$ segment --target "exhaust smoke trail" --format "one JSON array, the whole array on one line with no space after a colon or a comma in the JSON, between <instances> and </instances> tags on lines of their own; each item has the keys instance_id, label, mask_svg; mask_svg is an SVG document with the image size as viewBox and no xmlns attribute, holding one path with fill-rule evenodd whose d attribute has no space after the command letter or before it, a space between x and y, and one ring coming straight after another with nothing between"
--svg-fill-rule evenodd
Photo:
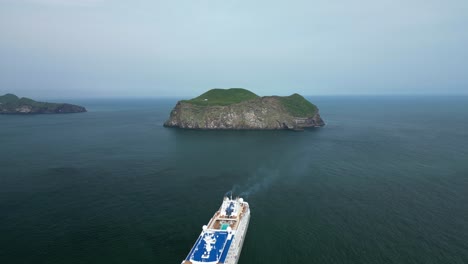
<instances>
[{"instance_id":1,"label":"exhaust smoke trail","mask_svg":"<svg viewBox=\"0 0 468 264\"><path fill-rule=\"evenodd\" d=\"M247 199L252 195L267 189L276 181L279 179L280 174L278 169L273 169L261 167L251 176L247 180L247 182L243 185L235 184L230 191L229 190L226 194L232 193L237 194L241 197Z\"/></svg>"}]
</instances>

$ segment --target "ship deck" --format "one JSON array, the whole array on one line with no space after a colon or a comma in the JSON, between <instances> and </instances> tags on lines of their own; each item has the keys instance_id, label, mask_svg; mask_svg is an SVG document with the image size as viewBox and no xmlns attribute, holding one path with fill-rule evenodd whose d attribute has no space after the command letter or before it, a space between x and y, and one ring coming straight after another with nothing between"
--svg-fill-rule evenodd
<instances>
[{"instance_id":1,"label":"ship deck","mask_svg":"<svg viewBox=\"0 0 468 264\"><path fill-rule=\"evenodd\" d=\"M198 262L217 263L223 263L227 255L229 247L232 241L233 236L226 231L207 231L199 237L195 245L192 249L189 255L190 256L190 260Z\"/></svg>"}]
</instances>

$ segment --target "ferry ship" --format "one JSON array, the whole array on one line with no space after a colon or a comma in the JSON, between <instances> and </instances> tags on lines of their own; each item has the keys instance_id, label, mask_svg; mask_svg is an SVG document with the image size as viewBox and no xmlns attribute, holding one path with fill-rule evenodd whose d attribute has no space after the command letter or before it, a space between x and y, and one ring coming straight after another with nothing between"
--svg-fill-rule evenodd
<instances>
[{"instance_id":1,"label":"ferry ship","mask_svg":"<svg viewBox=\"0 0 468 264\"><path fill-rule=\"evenodd\" d=\"M203 226L202 231L195 244L186 258L181 264L236 264L239 258L247 230L250 218L250 213L249 204L241 198L237 198L233 199L225 196L220 208L211 219L208 224Z\"/></svg>"}]
</instances>

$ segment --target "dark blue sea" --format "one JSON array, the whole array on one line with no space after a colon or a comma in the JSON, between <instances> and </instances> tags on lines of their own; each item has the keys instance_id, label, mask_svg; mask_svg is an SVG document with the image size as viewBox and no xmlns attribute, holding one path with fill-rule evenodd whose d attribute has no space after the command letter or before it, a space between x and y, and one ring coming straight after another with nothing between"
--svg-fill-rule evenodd
<instances>
[{"instance_id":1,"label":"dark blue sea","mask_svg":"<svg viewBox=\"0 0 468 264\"><path fill-rule=\"evenodd\" d=\"M195 131L166 128L162 127L177 99L119 99L67 100L87 107L89 113L60 115L0 116L0 263L96 264L111 263L130 264L179 263L185 258L200 232L220 205L224 194L230 190L245 197L251 204L251 220L239 264L268 263L315 263L319 264L364 263L374 264L437 263L468 264L468 97L445 96L331 97L309 97L319 108L327 126L302 132L280 131Z\"/></svg>"}]
</instances>

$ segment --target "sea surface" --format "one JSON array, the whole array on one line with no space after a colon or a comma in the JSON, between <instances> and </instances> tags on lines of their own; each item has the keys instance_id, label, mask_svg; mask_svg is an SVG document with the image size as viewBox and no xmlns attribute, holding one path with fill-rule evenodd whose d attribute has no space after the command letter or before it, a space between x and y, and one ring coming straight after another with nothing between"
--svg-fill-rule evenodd
<instances>
[{"instance_id":1,"label":"sea surface","mask_svg":"<svg viewBox=\"0 0 468 264\"><path fill-rule=\"evenodd\" d=\"M239 264L268 263L306 263L329 264L354 263L386 264L422 263L468 263L468 97L445 96L339 97L309 97L319 108L327 126L302 132L280 131L200 131L163 128L163 124L178 99L67 100L87 107L89 113L61 115L0 116L0 263L68 264L81 263L115 263L130 264L179 263L185 258L200 232L220 205L224 194L231 190L247 199L251 206L251 220Z\"/></svg>"}]
</instances>

